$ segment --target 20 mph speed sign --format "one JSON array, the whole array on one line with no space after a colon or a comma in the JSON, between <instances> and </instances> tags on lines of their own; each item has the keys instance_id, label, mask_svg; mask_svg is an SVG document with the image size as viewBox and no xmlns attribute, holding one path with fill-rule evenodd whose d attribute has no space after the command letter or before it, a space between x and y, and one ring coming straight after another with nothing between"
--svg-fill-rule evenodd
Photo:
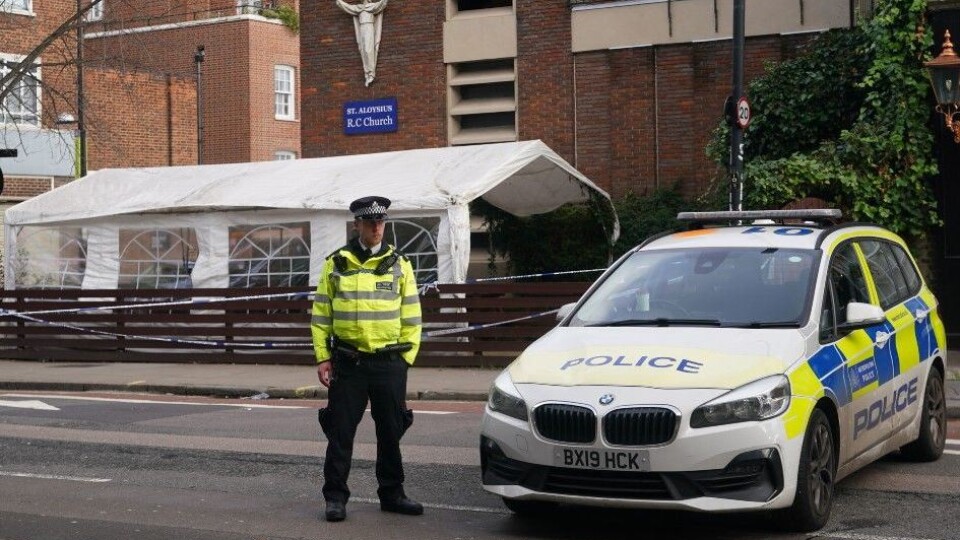
<instances>
[{"instance_id":1,"label":"20 mph speed sign","mask_svg":"<svg viewBox=\"0 0 960 540\"><path fill-rule=\"evenodd\" d=\"M737 112L736 121L738 126L742 129L746 129L750 122L751 116L750 106L746 97L741 97L737 102Z\"/></svg>"}]
</instances>

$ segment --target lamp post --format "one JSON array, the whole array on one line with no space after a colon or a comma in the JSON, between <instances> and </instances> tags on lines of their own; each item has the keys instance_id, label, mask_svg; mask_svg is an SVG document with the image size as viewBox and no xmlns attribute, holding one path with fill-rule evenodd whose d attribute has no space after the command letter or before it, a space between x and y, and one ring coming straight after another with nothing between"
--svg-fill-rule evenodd
<instances>
[{"instance_id":1,"label":"lamp post","mask_svg":"<svg viewBox=\"0 0 960 540\"><path fill-rule=\"evenodd\" d=\"M941 53L934 59L923 64L928 70L937 103L936 110L944 116L947 129L952 132L955 142L960 144L960 59L954 51L949 30L946 30Z\"/></svg>"},{"instance_id":2,"label":"lamp post","mask_svg":"<svg viewBox=\"0 0 960 540\"><path fill-rule=\"evenodd\" d=\"M198 164L203 164L203 133L204 129L203 122L203 101L201 77L201 65L205 58L205 49L203 45L198 45L194 58L196 65L197 89L197 142Z\"/></svg>"}]
</instances>

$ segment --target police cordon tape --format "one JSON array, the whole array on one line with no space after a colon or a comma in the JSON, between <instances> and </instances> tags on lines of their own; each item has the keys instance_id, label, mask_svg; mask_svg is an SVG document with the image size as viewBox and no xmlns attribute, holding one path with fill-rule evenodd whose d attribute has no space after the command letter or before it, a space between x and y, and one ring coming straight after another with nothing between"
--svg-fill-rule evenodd
<instances>
[{"instance_id":1,"label":"police cordon tape","mask_svg":"<svg viewBox=\"0 0 960 540\"><path fill-rule=\"evenodd\" d=\"M39 324L72 330L78 332L114 338L137 339L187 345L201 345L220 348L258 348L262 349L312 347L314 343L293 341L287 342L254 342L215 340L187 339L165 336L147 336L131 334L123 334L92 329L69 324L52 322L35 317L39 315L77 313L194 305L275 298L312 299L315 293L299 292L212 298L193 298L188 300L131 304L115 306L99 306L18 312L14 310L0 309L0 316L11 316ZM509 320L423 332L423 337L434 337L462 333L520 322L556 313L559 308ZM566 271L487 278L479 278L467 281L467 283L510 280L604 271L605 268L595 269ZM434 289L438 291L441 284L435 282L422 285L421 294L428 290Z\"/></svg>"}]
</instances>

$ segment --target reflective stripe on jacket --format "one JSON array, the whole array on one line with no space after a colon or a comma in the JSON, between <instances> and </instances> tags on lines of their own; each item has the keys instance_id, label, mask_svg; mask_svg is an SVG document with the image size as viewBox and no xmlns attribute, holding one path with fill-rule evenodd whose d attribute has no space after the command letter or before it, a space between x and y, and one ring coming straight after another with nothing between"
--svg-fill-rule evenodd
<instances>
[{"instance_id":1,"label":"reflective stripe on jacket","mask_svg":"<svg viewBox=\"0 0 960 540\"><path fill-rule=\"evenodd\" d=\"M350 249L342 248L326 259L319 281L312 310L311 328L316 359L320 362L331 358L327 340L331 333L363 352L372 353L385 346L400 343L410 343L413 347L401 355L408 364L413 364L420 345L422 323L420 303L412 265L404 256L397 257L393 265L381 275L376 274L376 268L396 250L392 245L385 250L362 263ZM338 269L334 260L338 255L346 260L345 269Z\"/></svg>"}]
</instances>

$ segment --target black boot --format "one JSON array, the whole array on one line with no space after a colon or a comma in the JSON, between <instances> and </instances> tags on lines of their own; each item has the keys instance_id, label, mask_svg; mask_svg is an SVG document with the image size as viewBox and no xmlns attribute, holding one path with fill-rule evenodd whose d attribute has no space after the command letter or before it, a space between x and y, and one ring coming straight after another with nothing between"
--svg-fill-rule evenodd
<instances>
[{"instance_id":1,"label":"black boot","mask_svg":"<svg viewBox=\"0 0 960 540\"><path fill-rule=\"evenodd\" d=\"M410 499L402 495L391 498L382 498L380 501L381 511L396 513L407 515L423 515L423 506L419 503Z\"/></svg>"},{"instance_id":2,"label":"black boot","mask_svg":"<svg viewBox=\"0 0 960 540\"><path fill-rule=\"evenodd\" d=\"M343 521L346 516L345 503L335 500L331 500L326 503L325 517L328 522L336 522Z\"/></svg>"}]
</instances>

